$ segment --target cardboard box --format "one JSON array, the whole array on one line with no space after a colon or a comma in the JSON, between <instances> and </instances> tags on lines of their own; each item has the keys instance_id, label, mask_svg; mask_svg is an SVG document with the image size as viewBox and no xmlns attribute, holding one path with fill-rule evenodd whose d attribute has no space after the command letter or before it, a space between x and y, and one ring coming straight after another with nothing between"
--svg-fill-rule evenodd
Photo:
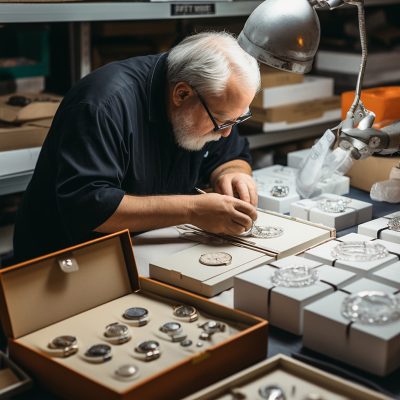
<instances>
[{"instance_id":1,"label":"cardboard box","mask_svg":"<svg viewBox=\"0 0 400 400\"><path fill-rule=\"evenodd\" d=\"M252 107L252 119L259 122L275 122L286 121L290 123L299 122L322 117L325 111L340 109L340 96L332 96L316 100L302 102L276 107L264 108L256 107Z\"/></svg>"},{"instance_id":2,"label":"cardboard box","mask_svg":"<svg viewBox=\"0 0 400 400\"><path fill-rule=\"evenodd\" d=\"M265 239L257 238L252 236L246 237L240 237L210 234L193 227L189 227L194 234L191 239L203 243L156 260L151 260L149 267L150 277L206 296L211 297L233 286L233 280L234 276L262 264L291 255L299 253L312 246L330 240L334 237L335 231L329 228L292 218L276 213L259 210L256 225L267 226L276 226L282 228L284 232L282 236ZM225 253L225 257L230 256L229 263L216 265L204 265L200 258L205 254L215 254L221 252Z\"/></svg>"},{"instance_id":3,"label":"cardboard box","mask_svg":"<svg viewBox=\"0 0 400 400\"><path fill-rule=\"evenodd\" d=\"M0 151L8 151L29 148L38 147L42 146L48 132L48 128L39 127L35 126L31 126L25 125L16 127L12 126L7 126L3 125L3 128L0 123Z\"/></svg>"},{"instance_id":4,"label":"cardboard box","mask_svg":"<svg viewBox=\"0 0 400 400\"><path fill-rule=\"evenodd\" d=\"M341 306L344 299L350 294L362 291L381 291L391 294L397 293L399 289L368 279L363 278L344 287L342 291L337 291L305 307L304 312L304 328L303 345L315 351L322 353L373 374L384 376L392 372L400 366L400 320L390 323L378 325L363 324L359 322L352 322L341 314Z\"/></svg>"},{"instance_id":5,"label":"cardboard box","mask_svg":"<svg viewBox=\"0 0 400 400\"><path fill-rule=\"evenodd\" d=\"M0 286L1 316L4 330L9 339L10 357L26 369L43 387L66 399L130 399L134 398L151 399L180 398L264 358L266 354L267 336L267 322L253 316L212 303L201 297L138 276L133 255L129 232L125 231L110 235L14 266L0 270ZM224 322L227 326L226 332L216 333L202 348L196 347L190 351L177 343L160 339L158 327L167 320L173 320L172 305L185 304L195 306L200 313L199 322L205 318ZM112 346L113 357L107 362L96 364L89 363L82 358L84 351L92 344L105 342L103 334L105 325L116 321L121 322L123 312L127 307L151 304L149 323L143 326L129 326L133 337L129 342ZM79 343L79 353L63 358L52 355L47 346L54 337L65 334L76 335ZM160 343L162 353L159 359L147 362L133 359L133 347L141 340L154 339ZM137 379L132 381L121 381L114 378L114 370L126 362L133 363L139 367L140 373ZM193 332L201 332L196 323L181 322L193 340Z\"/></svg>"},{"instance_id":6,"label":"cardboard box","mask_svg":"<svg viewBox=\"0 0 400 400\"><path fill-rule=\"evenodd\" d=\"M358 227L358 233L369 236L375 238L400 244L400 232L391 230L388 227L388 223L391 217L385 216L386 217L379 218L360 225ZM400 214L400 212L393 214Z\"/></svg>"},{"instance_id":7,"label":"cardboard box","mask_svg":"<svg viewBox=\"0 0 400 400\"><path fill-rule=\"evenodd\" d=\"M331 252L340 242L359 241L371 241L371 238L363 235L351 234L339 238L333 241L321 245L308 250L304 254L304 256L309 259L329 265L330 265L356 273L360 276L368 276L378 270L399 260L400 249L397 253L393 253L390 247L391 243L384 241L375 241L372 243L377 243L379 242L387 248L389 252L387 257L371 261L345 261L334 258Z\"/></svg>"},{"instance_id":8,"label":"cardboard box","mask_svg":"<svg viewBox=\"0 0 400 400\"><path fill-rule=\"evenodd\" d=\"M310 286L297 288L277 286L270 280L279 268L272 266L261 266L234 277L234 308L251 313L268 319L271 325L287 331L296 335L301 335L303 331L303 310L306 305L333 292L339 288L344 286L356 279L356 274L335 268L331 266L322 265L300 257L289 257L291 260L290 264L286 263L286 266L301 266L306 265L313 269L318 275L318 280Z\"/></svg>"},{"instance_id":9,"label":"cardboard box","mask_svg":"<svg viewBox=\"0 0 400 400\"><path fill-rule=\"evenodd\" d=\"M0 120L11 123L21 123L34 120L52 118L55 114L61 101L61 97L45 93L41 94L23 93L13 94L0 97ZM17 106L8 104L10 100L14 96L20 96L32 101L25 106Z\"/></svg>"},{"instance_id":10,"label":"cardboard box","mask_svg":"<svg viewBox=\"0 0 400 400\"><path fill-rule=\"evenodd\" d=\"M353 162L353 166L347 174L350 178L351 182L351 186L369 192L373 184L377 182L388 180L391 168L400 165L400 157L384 156L379 157L377 156L372 156L365 159L356 161Z\"/></svg>"},{"instance_id":11,"label":"cardboard box","mask_svg":"<svg viewBox=\"0 0 400 400\"><path fill-rule=\"evenodd\" d=\"M320 399L339 400L349 399L356 400L389 400L389 397L349 381L328 373L284 355L279 354L223 380L188 397L183 400L218 400L235 398L246 399L259 399L259 388L269 385L277 385L283 389L287 397L295 389L296 397L290 396L294 399L304 399L309 398L313 394L319 396Z\"/></svg>"},{"instance_id":12,"label":"cardboard box","mask_svg":"<svg viewBox=\"0 0 400 400\"><path fill-rule=\"evenodd\" d=\"M260 65L261 84L261 88L266 88L280 86L285 86L293 84L302 83L304 80L304 75L300 74L296 74L276 69L268 66L264 64Z\"/></svg>"},{"instance_id":13,"label":"cardboard box","mask_svg":"<svg viewBox=\"0 0 400 400\"><path fill-rule=\"evenodd\" d=\"M316 223L320 223L327 226L340 230L368 221L372 218L372 204L358 200L327 193L311 199L306 199L293 202L290 206L290 215L299 218ZM350 201L344 211L339 213L327 212L323 210L319 207L319 203L324 200L337 200Z\"/></svg>"}]
</instances>

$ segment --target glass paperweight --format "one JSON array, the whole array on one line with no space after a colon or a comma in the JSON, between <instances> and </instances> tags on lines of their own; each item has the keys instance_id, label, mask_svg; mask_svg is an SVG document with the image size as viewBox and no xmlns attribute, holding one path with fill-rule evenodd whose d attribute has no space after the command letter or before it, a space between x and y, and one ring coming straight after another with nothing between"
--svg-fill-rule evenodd
<instances>
[{"instance_id":1,"label":"glass paperweight","mask_svg":"<svg viewBox=\"0 0 400 400\"><path fill-rule=\"evenodd\" d=\"M275 271L271 279L272 283L277 286L291 287L296 288L310 286L314 284L318 279L318 272L308 266L304 265L297 266L289 266Z\"/></svg>"},{"instance_id":2,"label":"glass paperweight","mask_svg":"<svg viewBox=\"0 0 400 400\"><path fill-rule=\"evenodd\" d=\"M322 210L326 212L333 213L341 213L347 210L348 205L351 201L352 200L342 199L323 199L318 202L318 207Z\"/></svg>"},{"instance_id":3,"label":"glass paperweight","mask_svg":"<svg viewBox=\"0 0 400 400\"><path fill-rule=\"evenodd\" d=\"M400 232L400 216L395 216L397 217L391 218L388 222L388 228L391 230L398 232Z\"/></svg>"},{"instance_id":4,"label":"glass paperweight","mask_svg":"<svg viewBox=\"0 0 400 400\"><path fill-rule=\"evenodd\" d=\"M359 322L363 324L369 324L380 325L393 322L400 319L400 298L388 293L377 291L363 291L347 296L344 300L342 304L341 312L344 317L354 322Z\"/></svg>"},{"instance_id":5,"label":"glass paperweight","mask_svg":"<svg viewBox=\"0 0 400 400\"><path fill-rule=\"evenodd\" d=\"M283 235L284 231L281 227L273 226L266 226L256 225L254 224L251 231L251 236L258 238L275 238L280 236Z\"/></svg>"},{"instance_id":6,"label":"glass paperweight","mask_svg":"<svg viewBox=\"0 0 400 400\"><path fill-rule=\"evenodd\" d=\"M344 242L340 243L331 251L331 255L336 259L346 261L373 261L379 259L384 258L388 256L388 250L382 245L371 242L361 242Z\"/></svg>"}]
</instances>

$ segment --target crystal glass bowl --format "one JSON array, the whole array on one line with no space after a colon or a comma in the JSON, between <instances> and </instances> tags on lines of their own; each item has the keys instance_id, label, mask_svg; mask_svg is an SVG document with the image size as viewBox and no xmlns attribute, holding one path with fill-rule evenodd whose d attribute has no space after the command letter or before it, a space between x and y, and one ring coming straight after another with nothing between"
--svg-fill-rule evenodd
<instances>
[{"instance_id":1,"label":"crystal glass bowl","mask_svg":"<svg viewBox=\"0 0 400 400\"><path fill-rule=\"evenodd\" d=\"M298 288L303 287L310 286L315 283L318 279L318 274L316 270L309 267L305 265L299 265L297 266L289 266L275 271L273 277L272 275L271 281L274 285L279 286Z\"/></svg>"},{"instance_id":2,"label":"crystal glass bowl","mask_svg":"<svg viewBox=\"0 0 400 400\"><path fill-rule=\"evenodd\" d=\"M363 291L348 296L344 300L341 308L341 312L344 317L352 321L364 324L371 324L380 325L393 322L400 319L400 298L388 293L377 291Z\"/></svg>"},{"instance_id":3,"label":"crystal glass bowl","mask_svg":"<svg viewBox=\"0 0 400 400\"><path fill-rule=\"evenodd\" d=\"M388 255L388 250L382 245L371 242L365 242L361 241L357 242L344 242L340 243L331 251L331 255L336 259L347 261L371 261L387 257Z\"/></svg>"}]
</instances>

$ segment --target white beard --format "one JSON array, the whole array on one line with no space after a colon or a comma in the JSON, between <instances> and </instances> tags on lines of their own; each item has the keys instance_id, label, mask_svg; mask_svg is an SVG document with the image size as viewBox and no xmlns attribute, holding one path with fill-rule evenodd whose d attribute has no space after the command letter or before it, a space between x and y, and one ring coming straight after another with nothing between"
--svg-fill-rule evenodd
<instances>
[{"instance_id":1,"label":"white beard","mask_svg":"<svg viewBox=\"0 0 400 400\"><path fill-rule=\"evenodd\" d=\"M182 112L181 110L177 110L175 114L171 116L173 130L175 137L176 141L180 147L190 151L198 151L202 149L207 142L214 141L218 141L221 137L221 135L217 133L210 133L206 135L201 136L195 133L194 123L192 116Z\"/></svg>"}]
</instances>

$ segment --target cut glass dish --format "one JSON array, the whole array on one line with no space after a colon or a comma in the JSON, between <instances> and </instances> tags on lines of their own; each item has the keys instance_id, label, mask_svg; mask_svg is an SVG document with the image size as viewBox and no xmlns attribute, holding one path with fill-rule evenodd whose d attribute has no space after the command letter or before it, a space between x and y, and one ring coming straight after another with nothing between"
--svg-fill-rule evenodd
<instances>
[{"instance_id":1,"label":"cut glass dish","mask_svg":"<svg viewBox=\"0 0 400 400\"><path fill-rule=\"evenodd\" d=\"M343 199L323 199L318 202L318 207L322 210L326 212L333 213L340 213L345 212L351 200Z\"/></svg>"},{"instance_id":2,"label":"cut glass dish","mask_svg":"<svg viewBox=\"0 0 400 400\"><path fill-rule=\"evenodd\" d=\"M372 242L355 241L353 242L344 242L340 243L331 251L331 255L336 259L346 261L371 261L387 257L389 255L387 248L380 244L375 244Z\"/></svg>"},{"instance_id":3,"label":"cut glass dish","mask_svg":"<svg viewBox=\"0 0 400 400\"><path fill-rule=\"evenodd\" d=\"M300 265L296 266L289 266L275 271L271 279L272 283L277 286L292 287L296 288L310 286L315 283L318 279L318 272L308 266L304 265Z\"/></svg>"},{"instance_id":4,"label":"cut glass dish","mask_svg":"<svg viewBox=\"0 0 400 400\"><path fill-rule=\"evenodd\" d=\"M400 216L395 216L397 217L391 218L388 222L388 228L393 231L400 232Z\"/></svg>"},{"instance_id":5,"label":"cut glass dish","mask_svg":"<svg viewBox=\"0 0 400 400\"><path fill-rule=\"evenodd\" d=\"M251 236L258 238L275 238L281 236L284 232L283 228L275 226L266 226L256 225L254 224L251 230Z\"/></svg>"},{"instance_id":6,"label":"cut glass dish","mask_svg":"<svg viewBox=\"0 0 400 400\"><path fill-rule=\"evenodd\" d=\"M347 296L344 300L341 308L341 312L344 317L354 322L359 322L363 324L369 324L380 325L396 321L400 319L400 298L388 293L377 291L363 291Z\"/></svg>"}]
</instances>

